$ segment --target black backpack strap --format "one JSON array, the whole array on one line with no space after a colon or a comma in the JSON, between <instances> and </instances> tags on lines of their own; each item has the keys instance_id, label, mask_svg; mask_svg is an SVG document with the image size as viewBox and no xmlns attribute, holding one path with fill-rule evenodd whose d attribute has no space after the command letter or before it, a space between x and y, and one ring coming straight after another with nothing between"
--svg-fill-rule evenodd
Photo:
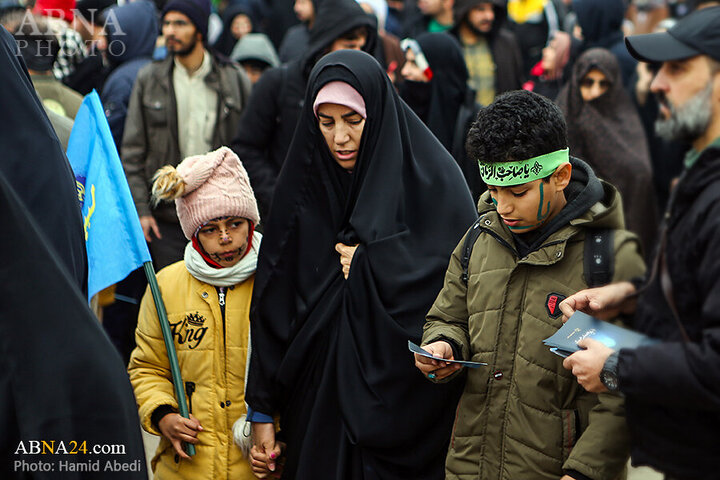
<instances>
[{"instance_id":1,"label":"black backpack strap","mask_svg":"<svg viewBox=\"0 0 720 480\"><path fill-rule=\"evenodd\" d=\"M469 274L468 273L470 259L474 245L481 233L480 222L483 217L479 217L474 223L466 235L460 260L462 271L461 278L465 286L467 286Z\"/></svg>"},{"instance_id":2,"label":"black backpack strap","mask_svg":"<svg viewBox=\"0 0 720 480\"><path fill-rule=\"evenodd\" d=\"M610 229L592 229L587 232L585 241L583 266L585 279L590 288L602 286L611 283L614 273L614 230Z\"/></svg>"}]
</instances>

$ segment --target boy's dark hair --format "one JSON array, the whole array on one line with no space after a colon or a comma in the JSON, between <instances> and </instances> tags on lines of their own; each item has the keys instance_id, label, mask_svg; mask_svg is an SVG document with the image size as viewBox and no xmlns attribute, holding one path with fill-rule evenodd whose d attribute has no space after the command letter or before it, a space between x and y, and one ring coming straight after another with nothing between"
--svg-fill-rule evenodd
<instances>
[{"instance_id":1,"label":"boy's dark hair","mask_svg":"<svg viewBox=\"0 0 720 480\"><path fill-rule=\"evenodd\" d=\"M493 103L481 110L469 131L466 142L466 150L469 158L486 163L495 163L524 160L563 149L568 147L567 129L564 117L558 106L543 96L524 90L519 90L505 93L497 97Z\"/></svg>"}]
</instances>

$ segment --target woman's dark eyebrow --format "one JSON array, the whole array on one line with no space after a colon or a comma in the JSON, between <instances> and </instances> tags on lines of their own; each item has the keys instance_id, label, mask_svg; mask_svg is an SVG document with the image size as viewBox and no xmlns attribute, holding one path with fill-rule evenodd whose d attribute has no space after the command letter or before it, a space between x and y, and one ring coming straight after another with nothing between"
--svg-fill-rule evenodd
<instances>
[{"instance_id":1,"label":"woman's dark eyebrow","mask_svg":"<svg viewBox=\"0 0 720 480\"><path fill-rule=\"evenodd\" d=\"M347 118L351 116L357 115L361 115L357 112L354 111L341 115L342 118Z\"/></svg>"},{"instance_id":2,"label":"woman's dark eyebrow","mask_svg":"<svg viewBox=\"0 0 720 480\"><path fill-rule=\"evenodd\" d=\"M318 117L323 117L329 119L333 119L333 117L329 115L323 114L320 112L317 113Z\"/></svg>"}]
</instances>

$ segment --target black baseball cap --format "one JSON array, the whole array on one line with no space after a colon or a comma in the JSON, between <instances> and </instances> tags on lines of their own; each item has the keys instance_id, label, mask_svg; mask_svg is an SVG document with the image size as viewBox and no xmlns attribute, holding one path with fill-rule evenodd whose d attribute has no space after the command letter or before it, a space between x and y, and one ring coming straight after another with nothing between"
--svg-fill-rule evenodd
<instances>
[{"instance_id":1,"label":"black baseball cap","mask_svg":"<svg viewBox=\"0 0 720 480\"><path fill-rule=\"evenodd\" d=\"M699 55L706 55L720 62L720 5L697 10L682 18L671 28L665 32L629 36L625 38L626 47L633 57L644 62L661 62L684 59Z\"/></svg>"}]
</instances>

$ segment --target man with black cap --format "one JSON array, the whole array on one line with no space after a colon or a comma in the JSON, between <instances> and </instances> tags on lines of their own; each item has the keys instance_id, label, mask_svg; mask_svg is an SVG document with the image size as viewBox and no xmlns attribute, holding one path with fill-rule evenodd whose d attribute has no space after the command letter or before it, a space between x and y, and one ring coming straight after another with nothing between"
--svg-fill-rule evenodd
<instances>
[{"instance_id":1,"label":"man with black cap","mask_svg":"<svg viewBox=\"0 0 720 480\"><path fill-rule=\"evenodd\" d=\"M672 193L660 235L661 240L652 272L647 280L614 284L600 288L581 291L565 300L560 306L566 317L578 309L599 316L621 313L634 313L633 327L659 340L656 345L615 351L591 339L578 344L585 349L568 357L564 364L587 390L617 392L626 396L627 419L633 439L632 457L634 465L650 465L673 479L718 478L720 415L720 197L720 7L710 7L690 13L666 32L632 36L625 39L628 50L638 60L654 64L659 69L650 87L660 102L660 117L656 123L657 133L665 138L686 141L692 146L685 159L685 168Z\"/></svg>"},{"instance_id":2,"label":"man with black cap","mask_svg":"<svg viewBox=\"0 0 720 480\"><path fill-rule=\"evenodd\" d=\"M180 228L173 204L162 204L152 208L149 203L151 178L158 169L167 164L176 165L186 157L205 153L229 144L237 128L241 112L247 101L251 85L242 68L210 53L207 48L208 22L211 11L210 0L171 0L165 4L162 14L162 31L169 56L165 59L146 66L139 72L129 103L122 144L122 160L146 239L150 246L155 265L158 269L180 260L187 242Z\"/></svg>"}]
</instances>

